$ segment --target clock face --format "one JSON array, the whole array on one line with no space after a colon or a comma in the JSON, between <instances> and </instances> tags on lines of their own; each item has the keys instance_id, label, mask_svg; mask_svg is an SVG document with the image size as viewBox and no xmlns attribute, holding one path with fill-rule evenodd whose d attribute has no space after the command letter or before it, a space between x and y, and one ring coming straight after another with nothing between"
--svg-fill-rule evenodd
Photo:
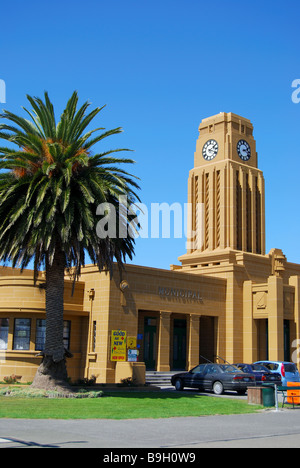
<instances>
[{"instance_id":1,"label":"clock face","mask_svg":"<svg viewBox=\"0 0 300 468\"><path fill-rule=\"evenodd\" d=\"M247 161L250 159L251 155L251 149L249 144L244 140L240 140L237 145L237 151L239 156L243 161Z\"/></svg>"},{"instance_id":2,"label":"clock face","mask_svg":"<svg viewBox=\"0 0 300 468\"><path fill-rule=\"evenodd\" d=\"M218 152L218 143L214 140L208 140L203 147L202 153L205 160L210 161L216 157Z\"/></svg>"}]
</instances>

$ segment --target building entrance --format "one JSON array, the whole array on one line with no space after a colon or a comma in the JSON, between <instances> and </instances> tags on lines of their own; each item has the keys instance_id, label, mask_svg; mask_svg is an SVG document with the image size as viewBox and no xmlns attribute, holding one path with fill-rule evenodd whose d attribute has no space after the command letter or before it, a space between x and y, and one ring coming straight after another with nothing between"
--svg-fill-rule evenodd
<instances>
[{"instance_id":1,"label":"building entrance","mask_svg":"<svg viewBox=\"0 0 300 468\"><path fill-rule=\"evenodd\" d=\"M187 332L187 324L185 320L174 319L173 338L173 370L186 370L186 354L187 348L186 344L187 342L186 338Z\"/></svg>"},{"instance_id":2,"label":"building entrance","mask_svg":"<svg viewBox=\"0 0 300 468\"><path fill-rule=\"evenodd\" d=\"M208 360L215 363L216 357L216 346L215 333L216 321L215 317L202 316L200 320L200 341L199 352L200 356L199 361L200 363L204 363Z\"/></svg>"},{"instance_id":3,"label":"building entrance","mask_svg":"<svg viewBox=\"0 0 300 468\"><path fill-rule=\"evenodd\" d=\"M290 321L288 320L284 320L284 360L288 362L291 360L291 356L290 349L291 349L290 344Z\"/></svg>"},{"instance_id":4,"label":"building entrance","mask_svg":"<svg viewBox=\"0 0 300 468\"><path fill-rule=\"evenodd\" d=\"M157 343L157 319L154 317L145 317L144 322L144 359L146 370L156 370L156 365Z\"/></svg>"}]
</instances>

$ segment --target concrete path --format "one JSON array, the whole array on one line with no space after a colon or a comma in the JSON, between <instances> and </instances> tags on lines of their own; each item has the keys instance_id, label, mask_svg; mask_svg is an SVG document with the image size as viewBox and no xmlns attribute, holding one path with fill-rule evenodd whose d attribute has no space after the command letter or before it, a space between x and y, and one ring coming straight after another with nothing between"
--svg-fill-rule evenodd
<instances>
[{"instance_id":1,"label":"concrete path","mask_svg":"<svg viewBox=\"0 0 300 468\"><path fill-rule=\"evenodd\" d=\"M124 420L118 421L108 420L34 420L0 419L0 448L28 447L86 448L163 448L172 450L181 449L189 449L222 447L233 448L254 448L258 447L283 448L300 448L300 408L283 410L278 412L271 411L265 411L261 413L246 415L176 418L153 420Z\"/></svg>"}]
</instances>

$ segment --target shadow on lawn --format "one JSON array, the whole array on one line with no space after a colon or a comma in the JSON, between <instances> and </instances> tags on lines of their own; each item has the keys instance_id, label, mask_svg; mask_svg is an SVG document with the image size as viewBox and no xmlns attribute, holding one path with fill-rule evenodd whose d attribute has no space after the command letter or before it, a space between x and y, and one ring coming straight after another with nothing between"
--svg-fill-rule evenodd
<instances>
[{"instance_id":1,"label":"shadow on lawn","mask_svg":"<svg viewBox=\"0 0 300 468\"><path fill-rule=\"evenodd\" d=\"M178 400L184 398L190 398L209 397L210 395L205 394L201 394L198 392L185 392L187 391L182 392L162 391L149 392L145 391L142 392L126 390L128 391L117 392L111 391L104 391L103 397L125 398L142 399L149 399L156 400L160 399L165 400Z\"/></svg>"}]
</instances>

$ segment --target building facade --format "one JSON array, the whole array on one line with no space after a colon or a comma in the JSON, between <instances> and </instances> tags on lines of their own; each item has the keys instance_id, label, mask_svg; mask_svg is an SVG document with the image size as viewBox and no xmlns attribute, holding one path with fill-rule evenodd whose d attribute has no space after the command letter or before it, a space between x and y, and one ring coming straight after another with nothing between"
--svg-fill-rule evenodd
<instances>
[{"instance_id":1,"label":"building facade","mask_svg":"<svg viewBox=\"0 0 300 468\"><path fill-rule=\"evenodd\" d=\"M189 174L188 199L190 206L188 251L179 258L180 264L165 270L128 265L121 279L117 267L112 279L104 272L100 274L94 265L85 267L72 297L72 281L66 274L65 285L64 331L65 347L71 351L73 358L68 360L68 373L73 381L95 375L98 383L114 383L125 377L133 376L143 382L145 369L163 371L190 369L206 359L214 361L219 357L229 362L253 362L260 359L293 360L300 366L297 346L300 335L300 265L288 262L280 248L265 252L265 198L264 177L259 168L252 124L249 120L231 113L222 113L201 121L194 162L194 167ZM45 334L45 302L44 277L42 272L35 287L32 273L3 268L0 273L0 380L14 373L24 381L32 381L40 361L39 351L43 349ZM126 336L125 356L114 358L113 331L122 331Z\"/></svg>"}]
</instances>

